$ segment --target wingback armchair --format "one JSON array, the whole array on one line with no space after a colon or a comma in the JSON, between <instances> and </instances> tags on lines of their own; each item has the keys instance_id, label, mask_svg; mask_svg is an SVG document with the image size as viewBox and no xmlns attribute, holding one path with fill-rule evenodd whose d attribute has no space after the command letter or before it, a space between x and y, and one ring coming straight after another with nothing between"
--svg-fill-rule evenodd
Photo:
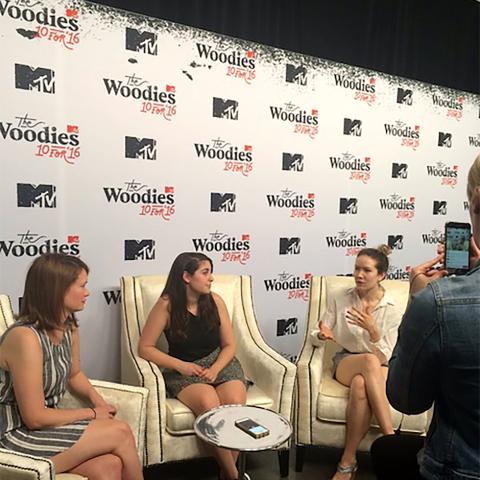
<instances>
[{"instance_id":1,"label":"wingback armchair","mask_svg":"<svg viewBox=\"0 0 480 480\"><path fill-rule=\"evenodd\" d=\"M328 276L322 277L312 277L308 311L308 322L303 346L297 364L296 429L296 470L301 472L303 465L304 447L312 445L342 448L345 443L345 418L349 389L341 384L333 378L333 370L332 357L341 347L330 341L319 347L312 346L309 336L310 332L316 327L326 309L329 298L341 289L354 286L353 277ZM424 435L427 429L427 412L419 415L404 415L390 407L395 430L401 424L402 431ZM393 280L384 280L383 284L392 297L396 305L407 306L409 286L408 282ZM372 443L381 433L378 425L373 417L370 430L359 445L359 451L368 451Z\"/></svg>"},{"instance_id":2,"label":"wingback armchair","mask_svg":"<svg viewBox=\"0 0 480 480\"><path fill-rule=\"evenodd\" d=\"M145 458L146 465L151 465L194 458L208 455L193 431L194 416L190 409L176 399L167 397L161 369L155 364L139 357L137 351L139 338L148 315L163 289L166 281L166 276L128 276L121 279L122 300L123 304L121 338L122 381L128 384L146 386L150 392L147 407ZM266 344L259 330L253 309L251 293L251 279L247 276L225 275L216 275L212 290L219 294L225 302L231 318L237 345L236 355L239 359L247 376L254 383L247 391L247 404L260 406L274 410L290 420L291 416L296 367ZM279 448L279 456L281 475L285 477L288 473L288 443ZM166 340L162 334L158 344L159 349L167 351Z\"/></svg>"},{"instance_id":3,"label":"wingback armchair","mask_svg":"<svg viewBox=\"0 0 480 480\"><path fill-rule=\"evenodd\" d=\"M148 391L144 388L118 384L104 381L92 380L91 382L107 402L117 406L118 410L117 417L126 422L131 426L136 442L137 447L141 460L143 456L146 410ZM0 479L11 480L88 480L84 477L79 475L64 473L55 475L53 463L49 459L22 454L0 448ZM0 336L14 322L14 318L9 297L5 295L0 295ZM76 408L84 405L82 401L67 392L58 406L65 408Z\"/></svg>"}]
</instances>

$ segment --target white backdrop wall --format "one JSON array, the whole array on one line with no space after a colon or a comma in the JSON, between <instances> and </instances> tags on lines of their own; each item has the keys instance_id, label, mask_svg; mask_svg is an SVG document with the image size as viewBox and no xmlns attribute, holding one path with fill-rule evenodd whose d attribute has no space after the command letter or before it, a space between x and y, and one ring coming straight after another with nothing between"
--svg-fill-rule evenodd
<instances>
[{"instance_id":1,"label":"white backdrop wall","mask_svg":"<svg viewBox=\"0 0 480 480\"><path fill-rule=\"evenodd\" d=\"M0 291L10 295L17 309L26 270L34 257L47 250L78 254L91 266L89 303L81 317L82 362L88 376L115 380L119 378L120 275L166 273L177 253L199 249L212 257L216 272L253 275L255 308L263 334L273 347L293 360L302 344L310 275L350 273L357 249L389 242L393 247L390 278L407 278L409 266L433 256L446 220L468 220L465 188L467 169L480 148L479 96L313 58L83 2L0 0L0 108L1 187L0 192Z\"/></svg>"}]
</instances>

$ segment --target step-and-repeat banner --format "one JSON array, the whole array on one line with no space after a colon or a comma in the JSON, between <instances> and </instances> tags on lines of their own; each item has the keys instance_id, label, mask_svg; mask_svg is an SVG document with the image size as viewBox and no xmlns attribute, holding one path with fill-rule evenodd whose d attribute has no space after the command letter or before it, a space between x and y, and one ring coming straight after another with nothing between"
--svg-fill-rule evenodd
<instances>
[{"instance_id":1,"label":"step-and-repeat banner","mask_svg":"<svg viewBox=\"0 0 480 480\"><path fill-rule=\"evenodd\" d=\"M0 0L0 149L1 155L0 226L0 292L9 294L17 309L26 271L34 257L49 250L81 256L91 267L89 303L81 317L82 362L88 376L109 379L119 379L120 275L167 273L175 256L182 251L201 251L212 257L216 273L253 275L255 312L266 340L277 350L294 361L303 337L311 275L351 273L355 255L361 247L388 243L392 248L390 278L406 279L411 266L434 255L446 221L469 219L465 190L467 169L480 149L480 96L297 54L80 1Z\"/></svg>"}]
</instances>

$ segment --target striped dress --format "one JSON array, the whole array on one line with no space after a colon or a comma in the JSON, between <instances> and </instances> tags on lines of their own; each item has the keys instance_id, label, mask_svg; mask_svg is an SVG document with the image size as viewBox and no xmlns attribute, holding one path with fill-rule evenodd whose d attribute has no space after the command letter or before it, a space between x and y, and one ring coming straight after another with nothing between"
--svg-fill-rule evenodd
<instances>
[{"instance_id":1,"label":"striped dress","mask_svg":"<svg viewBox=\"0 0 480 480\"><path fill-rule=\"evenodd\" d=\"M13 384L10 373L0 368L0 447L18 452L41 457L51 457L69 448L77 442L90 422L90 420L82 420L68 425L31 430L24 424L20 415L13 388ZM55 408L65 393L71 367L71 353L72 337L70 329L66 331L61 343L57 345L52 343L46 332L32 325L26 325L21 322L17 322L4 333L0 341L0 345L10 330L19 326L27 326L35 332L41 345L43 353L43 385L46 408Z\"/></svg>"}]
</instances>

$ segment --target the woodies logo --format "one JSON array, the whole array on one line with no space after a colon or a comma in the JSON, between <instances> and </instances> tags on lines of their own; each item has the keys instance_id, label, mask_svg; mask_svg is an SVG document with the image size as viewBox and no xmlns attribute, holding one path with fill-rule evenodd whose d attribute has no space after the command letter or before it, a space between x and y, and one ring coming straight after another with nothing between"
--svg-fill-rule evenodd
<instances>
[{"instance_id":1,"label":"the woodies logo","mask_svg":"<svg viewBox=\"0 0 480 480\"><path fill-rule=\"evenodd\" d=\"M415 215L415 198L414 196L407 198L394 193L387 197L379 199L380 209L388 211L397 211L396 218L405 218L410 221Z\"/></svg>"},{"instance_id":2,"label":"the woodies logo","mask_svg":"<svg viewBox=\"0 0 480 480\"><path fill-rule=\"evenodd\" d=\"M103 192L108 203L140 206L139 216L157 216L164 220L169 221L175 212L175 195L173 186L155 187L151 187L143 182L132 179L131 181L125 182L123 187L103 187Z\"/></svg>"},{"instance_id":3,"label":"the woodies logo","mask_svg":"<svg viewBox=\"0 0 480 480\"><path fill-rule=\"evenodd\" d=\"M394 123L384 123L385 134L388 136L396 137L401 139L401 145L403 146L412 148L414 151L420 144L420 125L411 126L400 120L399 120Z\"/></svg>"},{"instance_id":4,"label":"the woodies logo","mask_svg":"<svg viewBox=\"0 0 480 480\"><path fill-rule=\"evenodd\" d=\"M125 75L125 80L120 80L107 78L103 78L104 86L108 95L119 97L130 100L140 101L140 112L160 115L166 120L171 121L176 112L176 86L168 84L164 86L154 84L143 78L138 76L135 73L131 75Z\"/></svg>"},{"instance_id":5,"label":"the woodies logo","mask_svg":"<svg viewBox=\"0 0 480 480\"><path fill-rule=\"evenodd\" d=\"M307 85L307 68L303 65L295 65L287 63L285 73L285 82L305 86Z\"/></svg>"},{"instance_id":6,"label":"the woodies logo","mask_svg":"<svg viewBox=\"0 0 480 480\"><path fill-rule=\"evenodd\" d=\"M449 166L440 161L433 165L426 165L427 173L428 176L436 177L440 180L440 184L443 185L449 186L454 189L457 184L458 180L458 171L459 173L458 165Z\"/></svg>"},{"instance_id":7,"label":"the woodies logo","mask_svg":"<svg viewBox=\"0 0 480 480\"><path fill-rule=\"evenodd\" d=\"M367 78L363 77L355 76L354 77L340 74L333 74L335 86L354 91L354 99L360 101L367 103L369 106L376 102L376 77L371 77Z\"/></svg>"},{"instance_id":8,"label":"the woodies logo","mask_svg":"<svg viewBox=\"0 0 480 480\"><path fill-rule=\"evenodd\" d=\"M480 146L480 133L475 136L472 136L474 135L468 137L469 141L469 145L475 147L475 148L479 148Z\"/></svg>"},{"instance_id":9,"label":"the woodies logo","mask_svg":"<svg viewBox=\"0 0 480 480\"><path fill-rule=\"evenodd\" d=\"M366 247L367 243L367 232L361 232L357 234L343 230L334 235L327 235L325 238L326 243L328 248L333 248L339 250L344 250L346 256L356 256L361 249Z\"/></svg>"},{"instance_id":10,"label":"the woodies logo","mask_svg":"<svg viewBox=\"0 0 480 480\"><path fill-rule=\"evenodd\" d=\"M454 118L458 120L462 119L463 113L463 107L464 97L460 95L458 96L451 96L447 97L436 94L432 94L432 102L434 106L446 110L446 116Z\"/></svg>"},{"instance_id":11,"label":"the woodies logo","mask_svg":"<svg viewBox=\"0 0 480 480\"><path fill-rule=\"evenodd\" d=\"M405 89L401 87L397 87L397 92L396 103L411 106L413 103L413 91L410 89Z\"/></svg>"},{"instance_id":12,"label":"the woodies logo","mask_svg":"<svg viewBox=\"0 0 480 480\"><path fill-rule=\"evenodd\" d=\"M264 286L266 291L273 293L286 292L288 300L301 299L308 302L311 277L311 273L305 273L303 277L285 272L285 271L277 275L277 277L270 279L264 279Z\"/></svg>"},{"instance_id":13,"label":"the woodies logo","mask_svg":"<svg viewBox=\"0 0 480 480\"><path fill-rule=\"evenodd\" d=\"M229 77L236 78L243 80L249 85L255 79L256 73L256 55L254 49L240 50L230 48L227 44L220 41L215 46L197 42L196 47L199 59L217 64L221 64L226 66L225 75ZM190 66L197 67L204 66L194 63Z\"/></svg>"},{"instance_id":14,"label":"the woodies logo","mask_svg":"<svg viewBox=\"0 0 480 480\"><path fill-rule=\"evenodd\" d=\"M15 240L0 240L0 256L11 257L35 257L42 254L49 253L62 253L70 255L79 255L80 251L80 240L78 235L68 235L64 241L59 240L56 238L52 238L44 234L33 232L28 229L26 232L18 233Z\"/></svg>"},{"instance_id":15,"label":"the woodies logo","mask_svg":"<svg viewBox=\"0 0 480 480\"><path fill-rule=\"evenodd\" d=\"M406 267L402 267L390 266L387 273L385 278L389 280L407 280L409 279L411 267L408 265L404 266Z\"/></svg>"},{"instance_id":16,"label":"the woodies logo","mask_svg":"<svg viewBox=\"0 0 480 480\"><path fill-rule=\"evenodd\" d=\"M272 208L285 209L290 209L290 218L302 218L308 221L312 219L315 214L315 193L300 194L287 188L276 194L267 194L266 197L268 206Z\"/></svg>"},{"instance_id":17,"label":"the woodies logo","mask_svg":"<svg viewBox=\"0 0 480 480\"><path fill-rule=\"evenodd\" d=\"M11 121L0 121L0 141L26 142L34 145L34 153L36 157L59 158L63 159L66 163L73 164L80 156L80 148L79 129L77 125L68 125L63 129L53 125L49 125L44 121L27 113L21 116L17 116Z\"/></svg>"},{"instance_id":18,"label":"the woodies logo","mask_svg":"<svg viewBox=\"0 0 480 480\"><path fill-rule=\"evenodd\" d=\"M219 137L207 143L194 143L194 147L198 159L203 159L218 160L223 162L224 167L223 170L248 176L253 169L253 149L252 145L235 145Z\"/></svg>"},{"instance_id":19,"label":"the woodies logo","mask_svg":"<svg viewBox=\"0 0 480 480\"><path fill-rule=\"evenodd\" d=\"M245 233L238 236L230 235L217 230L203 237L192 238L193 245L196 252L209 253L216 253L220 254L220 262L236 262L245 265L250 258L250 234Z\"/></svg>"},{"instance_id":20,"label":"the woodies logo","mask_svg":"<svg viewBox=\"0 0 480 480\"><path fill-rule=\"evenodd\" d=\"M132 28L126 27L125 34L125 49L136 52L141 52L150 55L156 56L158 53L157 34L152 32L142 31Z\"/></svg>"},{"instance_id":21,"label":"the woodies logo","mask_svg":"<svg viewBox=\"0 0 480 480\"><path fill-rule=\"evenodd\" d=\"M438 229L434 229L430 232L426 233L422 233L421 236L423 244L432 245L437 245L444 242L444 233Z\"/></svg>"},{"instance_id":22,"label":"the woodies logo","mask_svg":"<svg viewBox=\"0 0 480 480\"><path fill-rule=\"evenodd\" d=\"M14 3L9 0L0 0L0 16L5 17L9 17L14 20L18 20L18 25L17 32L21 35L29 39L38 38L59 43L64 47L71 50L80 42L79 33L79 27L78 10L74 8L67 8L62 12L57 12L55 8L41 7L41 2L32 0L18 0ZM30 29L20 28L24 25Z\"/></svg>"},{"instance_id":23,"label":"the woodies logo","mask_svg":"<svg viewBox=\"0 0 480 480\"><path fill-rule=\"evenodd\" d=\"M362 158L348 152L344 152L337 156L329 156L330 167L334 170L346 171L350 173L349 180L360 181L365 184L370 180L371 174L371 157L364 157Z\"/></svg>"},{"instance_id":24,"label":"the woodies logo","mask_svg":"<svg viewBox=\"0 0 480 480\"><path fill-rule=\"evenodd\" d=\"M121 290L117 288L118 289L106 290L102 291L103 296L105 301L107 305L116 305L120 303L121 303L122 299L121 298Z\"/></svg>"},{"instance_id":25,"label":"the woodies logo","mask_svg":"<svg viewBox=\"0 0 480 480\"><path fill-rule=\"evenodd\" d=\"M293 133L305 134L314 139L318 132L318 109L304 110L290 101L282 106L269 106L271 118L274 120L278 120L287 123L293 124L294 126Z\"/></svg>"},{"instance_id":26,"label":"the woodies logo","mask_svg":"<svg viewBox=\"0 0 480 480\"><path fill-rule=\"evenodd\" d=\"M36 185L28 183L17 183L17 207L34 208L34 207L45 208L56 208L56 186L49 184L40 184Z\"/></svg>"}]
</instances>

